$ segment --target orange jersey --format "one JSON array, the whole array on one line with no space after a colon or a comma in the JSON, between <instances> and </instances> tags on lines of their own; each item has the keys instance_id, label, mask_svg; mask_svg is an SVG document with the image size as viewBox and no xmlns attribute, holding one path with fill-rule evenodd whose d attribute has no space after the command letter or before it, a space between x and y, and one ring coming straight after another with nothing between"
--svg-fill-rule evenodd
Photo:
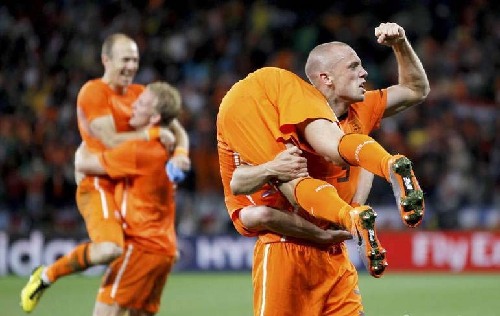
<instances>
[{"instance_id":1,"label":"orange jersey","mask_svg":"<svg viewBox=\"0 0 500 316\"><path fill-rule=\"evenodd\" d=\"M163 253L171 256L175 255L176 247L176 237L174 224L175 216L175 193L174 186L168 179L164 167L168 157L167 152L159 141L127 141L114 148L104 151L99 157L108 174L114 179L122 178L117 191L117 204L121 206L121 213L124 223L125 242L130 242L150 251Z\"/></svg>"},{"instance_id":2,"label":"orange jersey","mask_svg":"<svg viewBox=\"0 0 500 316\"><path fill-rule=\"evenodd\" d=\"M144 91L144 85L134 84L130 85L123 95L118 94L100 79L95 79L89 81L81 88L77 98L77 109L78 125L81 136L87 147L91 152L98 152L105 149L105 145L93 135L90 130L90 124L94 119L112 114L117 131L126 131L130 130L128 123L131 113L131 106L134 100Z\"/></svg>"},{"instance_id":3,"label":"orange jersey","mask_svg":"<svg viewBox=\"0 0 500 316\"><path fill-rule=\"evenodd\" d=\"M340 121L340 125L345 133L369 134L375 129L379 127L387 104L387 89L375 90L366 92L364 101L353 104L349 107L346 118ZM331 164L318 155L305 152L304 156L308 159L308 171L312 177L326 181L335 186L340 197L348 203L351 203L357 188L358 178L361 167L353 166L342 167Z\"/></svg>"},{"instance_id":4,"label":"orange jersey","mask_svg":"<svg viewBox=\"0 0 500 316\"><path fill-rule=\"evenodd\" d=\"M121 132L130 130L128 123L131 113L131 106L133 102L144 90L144 85L133 84L128 87L125 94L121 95L117 93L107 84L99 78L91 80L85 83L80 90L77 97L77 112L78 126L82 140L86 143L87 148L92 152L97 153L105 150L105 145L96 137L90 132L90 124L94 119L112 114L115 125L117 131ZM106 190L110 190L113 185L107 176L99 177L99 186ZM85 177L80 184L85 186L94 187L94 177Z\"/></svg>"},{"instance_id":5,"label":"orange jersey","mask_svg":"<svg viewBox=\"0 0 500 316\"><path fill-rule=\"evenodd\" d=\"M338 121L323 95L319 91L296 75L286 70L272 67L266 67L253 72L233 86L224 97L220 106L217 121L217 135L220 169L224 190L226 206L233 221L238 225L237 216L235 212L243 207L251 205L266 205L286 209L288 204L281 194L273 191L271 187L249 196L236 196L231 193L229 184L235 168L241 163L256 165L272 160L280 152L285 149L285 142L292 142L307 150L311 150L305 143L301 142L296 129L297 125L309 119L326 119L332 121ZM274 239L279 240L280 236L272 234Z\"/></svg>"}]
</instances>

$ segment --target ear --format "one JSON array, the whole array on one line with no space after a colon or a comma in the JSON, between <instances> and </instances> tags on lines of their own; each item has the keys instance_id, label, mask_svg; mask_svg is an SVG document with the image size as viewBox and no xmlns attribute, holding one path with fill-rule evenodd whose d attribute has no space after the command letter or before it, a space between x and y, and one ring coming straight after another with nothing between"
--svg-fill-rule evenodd
<instances>
[{"instance_id":1,"label":"ear","mask_svg":"<svg viewBox=\"0 0 500 316\"><path fill-rule=\"evenodd\" d=\"M322 82L326 85L331 85L332 83L332 81L330 77L327 73L320 73L319 76Z\"/></svg>"},{"instance_id":2,"label":"ear","mask_svg":"<svg viewBox=\"0 0 500 316\"><path fill-rule=\"evenodd\" d=\"M159 123L161 119L161 115L157 113L155 114L154 114L150 117L149 122L153 125L155 125Z\"/></svg>"},{"instance_id":3,"label":"ear","mask_svg":"<svg viewBox=\"0 0 500 316\"><path fill-rule=\"evenodd\" d=\"M101 61L104 66L107 64L110 59L109 56L105 55L106 54L101 54Z\"/></svg>"}]
</instances>

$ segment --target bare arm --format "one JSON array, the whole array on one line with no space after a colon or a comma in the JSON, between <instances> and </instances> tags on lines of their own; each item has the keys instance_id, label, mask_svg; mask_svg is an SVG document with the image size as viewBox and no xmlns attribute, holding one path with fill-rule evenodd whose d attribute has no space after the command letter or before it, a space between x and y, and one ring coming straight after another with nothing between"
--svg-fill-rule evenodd
<instances>
[{"instance_id":1,"label":"bare arm","mask_svg":"<svg viewBox=\"0 0 500 316\"><path fill-rule=\"evenodd\" d=\"M241 165L234 171L230 185L233 194L249 194L253 193L262 187L266 183L274 179L278 180L282 182L287 182L294 179L308 176L307 169L307 162L305 158L299 155L303 152L294 145L278 154L273 160L263 164L255 166Z\"/></svg>"},{"instance_id":2,"label":"bare arm","mask_svg":"<svg viewBox=\"0 0 500 316\"><path fill-rule=\"evenodd\" d=\"M251 206L243 208L240 212L240 219L246 227L254 231L259 231L268 230L286 236L304 239L314 242L325 244L338 243L348 239L352 239L351 233L342 230L322 229L294 213L290 213L282 211L265 206Z\"/></svg>"},{"instance_id":3,"label":"bare arm","mask_svg":"<svg viewBox=\"0 0 500 316\"><path fill-rule=\"evenodd\" d=\"M326 159L337 165L346 165L345 161L340 156L338 149L338 144L344 133L337 124L325 119L316 119L301 124L300 128L303 129L303 133L304 137L308 143L315 151Z\"/></svg>"},{"instance_id":4,"label":"bare arm","mask_svg":"<svg viewBox=\"0 0 500 316\"><path fill-rule=\"evenodd\" d=\"M375 30L375 35L379 44L392 47L398 64L398 84L388 88L388 101L384 117L393 115L409 107L420 103L424 101L430 91L430 85L426 73L420 60L408 40L402 27L395 23L382 23Z\"/></svg>"},{"instance_id":5,"label":"bare arm","mask_svg":"<svg viewBox=\"0 0 500 316\"><path fill-rule=\"evenodd\" d=\"M90 129L93 135L95 135L107 148L112 148L128 140L148 140L155 137L160 138L163 144L172 144L175 140L173 133L168 130L168 128L161 128L155 127L145 130L140 130L125 132L117 132L112 115L102 116L91 121L90 125Z\"/></svg>"},{"instance_id":6,"label":"bare arm","mask_svg":"<svg viewBox=\"0 0 500 316\"><path fill-rule=\"evenodd\" d=\"M351 204L357 203L356 204L362 205L366 204L372 185L374 177L374 174L364 169L361 169L357 183L357 186L355 194L351 202Z\"/></svg>"},{"instance_id":7,"label":"bare arm","mask_svg":"<svg viewBox=\"0 0 500 316\"><path fill-rule=\"evenodd\" d=\"M189 170L191 167L191 161L189 157L189 138L187 132L177 119L174 119L169 127L172 131L175 137L176 145L172 158L169 160L178 168L185 171Z\"/></svg>"},{"instance_id":8,"label":"bare arm","mask_svg":"<svg viewBox=\"0 0 500 316\"><path fill-rule=\"evenodd\" d=\"M189 142L189 138L187 132L177 119L174 119L169 126L175 137L176 141L176 146L184 148L185 150L189 150L189 146L190 146Z\"/></svg>"}]
</instances>

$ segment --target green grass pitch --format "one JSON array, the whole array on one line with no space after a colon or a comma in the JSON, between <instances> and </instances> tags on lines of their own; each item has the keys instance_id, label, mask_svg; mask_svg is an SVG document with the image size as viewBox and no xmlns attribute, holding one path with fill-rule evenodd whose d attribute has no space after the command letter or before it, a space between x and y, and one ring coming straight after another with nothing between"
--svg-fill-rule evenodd
<instances>
[{"instance_id":1,"label":"green grass pitch","mask_svg":"<svg viewBox=\"0 0 500 316\"><path fill-rule=\"evenodd\" d=\"M382 279L374 279L363 272L360 276L360 284L366 315L371 316L487 316L500 316L500 274L405 274L387 273ZM185 316L203 315L216 316L252 316L252 301L251 278L249 273L173 273L170 278L166 287L160 312L156 315ZM95 277L72 276L60 280L45 293L39 305L31 315L36 316L56 316L60 315L91 316L95 295L100 279ZM27 278L13 277L0 277L0 315L11 316L25 315L18 305L20 291Z\"/></svg>"}]
</instances>

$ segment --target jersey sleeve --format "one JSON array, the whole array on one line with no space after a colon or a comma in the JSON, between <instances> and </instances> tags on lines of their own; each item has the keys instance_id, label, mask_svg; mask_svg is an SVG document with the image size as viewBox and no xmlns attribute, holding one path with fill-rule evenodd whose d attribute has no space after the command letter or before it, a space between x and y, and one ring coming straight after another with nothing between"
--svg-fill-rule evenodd
<instances>
[{"instance_id":1,"label":"jersey sleeve","mask_svg":"<svg viewBox=\"0 0 500 316\"><path fill-rule=\"evenodd\" d=\"M120 178L128 176L142 175L138 162L138 151L139 149L137 141L127 141L111 149L106 150L99 155L99 159L104 168L109 176L113 178Z\"/></svg>"},{"instance_id":2,"label":"jersey sleeve","mask_svg":"<svg viewBox=\"0 0 500 316\"><path fill-rule=\"evenodd\" d=\"M77 97L77 105L80 114L83 114L85 120L89 125L92 120L98 117L109 115L112 115L111 108L108 103L108 99L106 94L105 87L94 80L89 82L82 87Z\"/></svg>"}]
</instances>

